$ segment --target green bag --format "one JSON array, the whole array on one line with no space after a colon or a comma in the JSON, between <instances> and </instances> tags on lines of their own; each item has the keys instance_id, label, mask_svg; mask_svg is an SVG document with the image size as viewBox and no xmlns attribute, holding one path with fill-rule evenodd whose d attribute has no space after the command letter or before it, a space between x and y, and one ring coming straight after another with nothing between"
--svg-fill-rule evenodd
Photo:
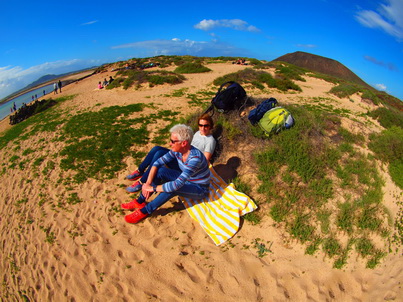
<instances>
[{"instance_id":1,"label":"green bag","mask_svg":"<svg viewBox=\"0 0 403 302\"><path fill-rule=\"evenodd\" d=\"M259 126L264 130L267 135L269 135L273 133L277 134L282 130L291 128L295 122L293 117L290 112L286 109L282 107L275 107L266 112L262 118L258 121Z\"/></svg>"}]
</instances>

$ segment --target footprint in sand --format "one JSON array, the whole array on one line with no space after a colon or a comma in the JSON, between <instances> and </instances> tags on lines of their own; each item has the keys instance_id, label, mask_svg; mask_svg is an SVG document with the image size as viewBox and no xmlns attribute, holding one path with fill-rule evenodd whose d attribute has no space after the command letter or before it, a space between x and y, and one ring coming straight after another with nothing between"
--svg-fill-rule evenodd
<instances>
[{"instance_id":1,"label":"footprint in sand","mask_svg":"<svg viewBox=\"0 0 403 302\"><path fill-rule=\"evenodd\" d=\"M90 235L86 238L88 243L92 243L97 242L101 240L101 237L95 233L94 233Z\"/></svg>"},{"instance_id":2,"label":"footprint in sand","mask_svg":"<svg viewBox=\"0 0 403 302\"><path fill-rule=\"evenodd\" d=\"M183 267L182 271L187 274L191 281L195 283L199 283L205 276L205 273L198 268L196 267L190 267L194 265L190 264L189 264L185 266L181 266Z\"/></svg>"}]
</instances>

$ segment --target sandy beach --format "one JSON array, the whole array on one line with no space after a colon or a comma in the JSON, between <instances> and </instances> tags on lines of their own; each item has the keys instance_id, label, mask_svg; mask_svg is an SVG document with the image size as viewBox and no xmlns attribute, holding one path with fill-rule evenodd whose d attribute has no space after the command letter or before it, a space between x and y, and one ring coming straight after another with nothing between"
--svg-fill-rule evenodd
<instances>
[{"instance_id":1,"label":"sandy beach","mask_svg":"<svg viewBox=\"0 0 403 302\"><path fill-rule=\"evenodd\" d=\"M88 70L71 74L71 75L62 76L51 80L51 81L44 82L37 86L32 87L28 89L26 89L12 95L12 96L2 99L1 104L5 103L11 100L12 99L27 93L34 90L48 85L58 81L60 80L69 84L72 82L79 80L86 77L90 75L95 71L91 69L92 70Z\"/></svg>"},{"instance_id":2,"label":"sandy beach","mask_svg":"<svg viewBox=\"0 0 403 302\"><path fill-rule=\"evenodd\" d=\"M400 251L391 243L391 251L375 269L367 269L365 261L352 255L343 269L333 269L333 261L320 252L312 256L305 254L303 246L295 241L284 240L284 230L278 228L269 215L265 215L258 226L244 220L239 232L229 242L217 247L197 222L193 221L177 198L172 199L143 222L136 225L127 224L118 210L121 203L130 201L136 195L127 193L124 188L132 183L124 177L138 166L131 157L123 158L127 168L120 171L113 179L102 181L91 179L68 191L65 184L58 182L61 173L60 160L56 156L64 146L52 132L40 132L22 142L18 150L13 141L1 150L0 161L3 167L9 167L12 155L23 156L24 149L36 150L32 155L46 158L35 168L29 165L24 169L8 169L0 175L1 188L0 218L1 254L0 271L2 280L1 301L87 301L403 301L403 259ZM212 83L215 78L250 67L228 63L214 63L207 66L213 71L201 74L187 74L185 82L173 86L168 84L124 90L120 88L109 90L97 88L98 82L116 75L110 69L64 87L60 96L75 95L72 99L62 103L58 108L63 115L139 103L153 103L157 110L177 110L185 117L198 109L189 105L186 97L171 97L173 92L182 89L191 94L204 89L216 90ZM269 93L258 90L247 90L248 95L258 98L274 97L282 104L308 104L318 97L337 108L349 110L355 114L356 119L342 118L342 125L352 132L367 135L372 132L380 132L383 128L375 121L367 124L362 114L377 107L373 104L364 103L358 95L343 99L327 94L333 84L320 79L306 77L307 82L296 82L304 90L300 93L286 93L273 89ZM385 180L384 202L394 219L401 206L403 193L391 180L384 168L381 174ZM243 181L256 180L247 161L243 160L237 171ZM260 258L254 244L258 238L270 246L270 253ZM58 208L58 202L69 197L74 192L83 202ZM242 159L248 158L246 154L229 154L219 158L215 165L225 164L231 156L238 156ZM41 173L50 160L57 164L48 174ZM10 128L7 118L0 122L0 134ZM141 148L144 153L154 145L149 144ZM174 70L173 66L165 70Z\"/></svg>"}]
</instances>

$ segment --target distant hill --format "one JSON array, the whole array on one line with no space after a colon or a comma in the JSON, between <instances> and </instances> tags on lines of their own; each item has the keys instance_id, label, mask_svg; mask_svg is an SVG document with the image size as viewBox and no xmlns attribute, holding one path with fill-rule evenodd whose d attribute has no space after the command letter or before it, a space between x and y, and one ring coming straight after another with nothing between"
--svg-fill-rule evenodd
<instances>
[{"instance_id":1,"label":"distant hill","mask_svg":"<svg viewBox=\"0 0 403 302\"><path fill-rule=\"evenodd\" d=\"M368 87L373 89L373 87L369 85L365 82L349 69L338 61L328 58L304 52L299 51L287 54L277 58L272 61L281 61L285 62L320 73L333 76L339 78L356 83L363 86Z\"/></svg>"},{"instance_id":2,"label":"distant hill","mask_svg":"<svg viewBox=\"0 0 403 302\"><path fill-rule=\"evenodd\" d=\"M56 79L62 76L64 75L62 75L48 74L41 77L35 81L23 88L23 90L29 89L40 85L44 83L48 82L54 79Z\"/></svg>"},{"instance_id":3,"label":"distant hill","mask_svg":"<svg viewBox=\"0 0 403 302\"><path fill-rule=\"evenodd\" d=\"M97 66L93 66L93 67L83 69L75 71L62 74L54 75L56 74L48 74L41 77L35 81L28 85L19 91L21 91L28 90L35 87L53 80L73 74L82 72L87 70L91 70L92 69L97 68Z\"/></svg>"}]
</instances>

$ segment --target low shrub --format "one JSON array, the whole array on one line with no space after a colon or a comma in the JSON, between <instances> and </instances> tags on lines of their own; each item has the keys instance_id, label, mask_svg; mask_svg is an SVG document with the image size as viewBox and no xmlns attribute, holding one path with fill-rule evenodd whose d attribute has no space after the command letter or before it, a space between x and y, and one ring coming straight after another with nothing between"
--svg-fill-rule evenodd
<instances>
[{"instance_id":1,"label":"low shrub","mask_svg":"<svg viewBox=\"0 0 403 302\"><path fill-rule=\"evenodd\" d=\"M333 87L329 92L341 98L349 97L350 96L356 93L361 91L361 89L358 85L351 83L342 83L337 86Z\"/></svg>"},{"instance_id":2,"label":"low shrub","mask_svg":"<svg viewBox=\"0 0 403 302\"><path fill-rule=\"evenodd\" d=\"M355 150L355 145L363 143L364 139L361 135L355 135L343 128L335 115L305 106L291 106L287 107L298 121L293 128L281 132L277 135L270 137L270 146L254 155L259 168L258 178L261 182L258 192L266 195L270 207L269 214L275 222L283 224L291 237L306 244L306 253L313 254L321 247L327 256L334 259L334 267L340 269L346 264L354 239L363 233L380 235L389 233L390 228L388 211L382 204L384 183L378 172L375 161ZM342 187L347 200L339 202L336 210L329 202L335 198L335 190ZM339 131L340 139L337 143L325 140L328 131ZM369 267L379 263L380 257L360 255L366 258ZM340 242L342 236L348 236L348 244L344 248ZM354 195L357 199L349 199L347 195ZM387 248L387 239L383 248ZM379 146L385 147L381 142Z\"/></svg>"},{"instance_id":3,"label":"low shrub","mask_svg":"<svg viewBox=\"0 0 403 302\"><path fill-rule=\"evenodd\" d=\"M289 79L281 75L275 78L270 74L264 71L254 69L250 68L246 68L246 69L220 77L214 80L214 85L219 86L224 83L228 81L233 81L237 82L241 84L250 84L258 89L262 89L262 84L266 84L270 88L276 88L282 91L293 90L302 91L300 87L294 83Z\"/></svg>"},{"instance_id":4,"label":"low shrub","mask_svg":"<svg viewBox=\"0 0 403 302\"><path fill-rule=\"evenodd\" d=\"M392 180L401 188L403 188L403 177L401 171L402 166L403 168L403 130L401 127L393 126L390 128L385 130L378 134L374 134L370 135L370 140L369 147L376 155L380 159L389 163L389 170Z\"/></svg>"},{"instance_id":5,"label":"low shrub","mask_svg":"<svg viewBox=\"0 0 403 302\"><path fill-rule=\"evenodd\" d=\"M378 120L379 123L385 128L390 128L393 126L403 127L403 113L393 108L390 108L380 107L368 113L369 116Z\"/></svg>"},{"instance_id":6,"label":"low shrub","mask_svg":"<svg viewBox=\"0 0 403 302\"><path fill-rule=\"evenodd\" d=\"M363 94L362 92L361 98L364 99L372 101L373 104L378 105L379 105L381 101L375 93L374 91L368 89L364 89Z\"/></svg>"},{"instance_id":7,"label":"low shrub","mask_svg":"<svg viewBox=\"0 0 403 302\"><path fill-rule=\"evenodd\" d=\"M208 68L199 63L184 63L176 68L174 71L174 72L182 74L193 73L202 73L211 71L212 70Z\"/></svg>"},{"instance_id":8,"label":"low shrub","mask_svg":"<svg viewBox=\"0 0 403 302\"><path fill-rule=\"evenodd\" d=\"M285 65L281 65L276 68L276 74L282 75L284 77L291 80L296 80L306 82L306 80L300 76L305 74L307 70L304 69L291 64L283 64Z\"/></svg>"},{"instance_id":9,"label":"low shrub","mask_svg":"<svg viewBox=\"0 0 403 302\"><path fill-rule=\"evenodd\" d=\"M184 76L173 72L169 72L164 70L151 71L139 70L122 70L117 73L117 75L121 75L121 77L117 77L111 84L106 87L108 89L113 89L122 86L125 90L133 86L140 86L140 85L148 82L151 86L154 85L161 85L166 83L173 84L177 84L181 83L185 80Z\"/></svg>"}]
</instances>

